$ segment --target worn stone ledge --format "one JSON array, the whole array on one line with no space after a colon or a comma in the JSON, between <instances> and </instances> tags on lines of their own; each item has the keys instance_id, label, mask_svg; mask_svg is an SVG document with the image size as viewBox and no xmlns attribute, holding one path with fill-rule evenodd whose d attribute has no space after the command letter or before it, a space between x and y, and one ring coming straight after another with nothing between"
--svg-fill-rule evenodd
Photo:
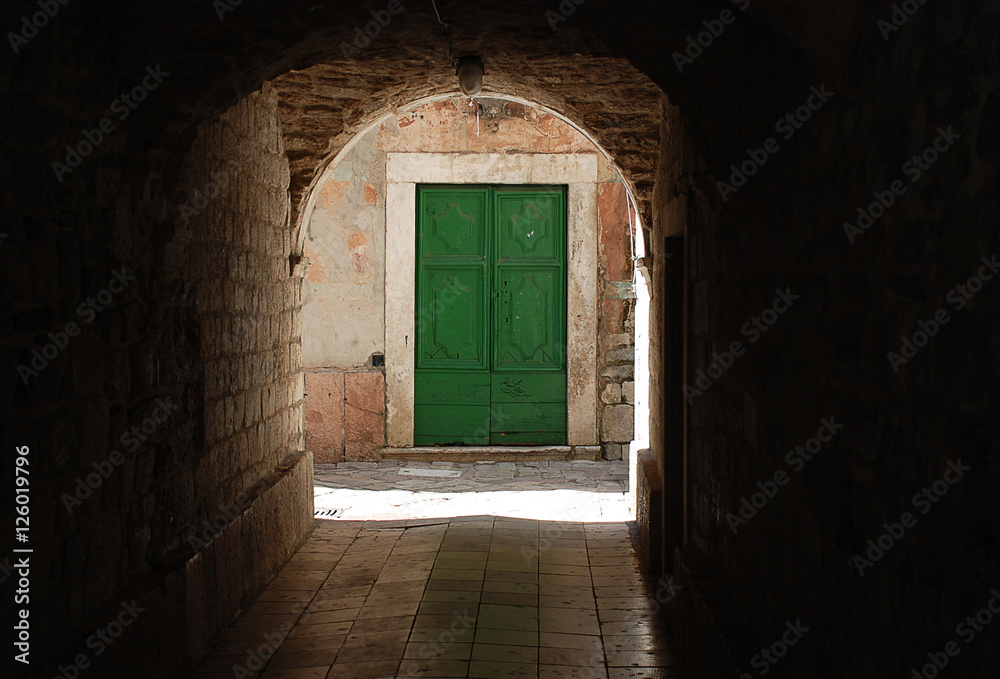
<instances>
[{"instance_id":1,"label":"worn stone ledge","mask_svg":"<svg viewBox=\"0 0 1000 679\"><path fill-rule=\"evenodd\" d=\"M637 551L641 563L649 574L658 575L663 572L662 555L662 488L655 458L650 449L638 450L637 491L636 506L637 514L636 519L638 535Z\"/></svg>"},{"instance_id":2,"label":"worn stone ledge","mask_svg":"<svg viewBox=\"0 0 1000 679\"><path fill-rule=\"evenodd\" d=\"M313 461L311 452L294 452L279 463L248 498L247 507L199 551L169 570L159 572L156 583L140 595L129 595L142 610L135 622L94 664L98 676L133 676L136 667L142 667L144 677L155 679L184 676L204 657L212 642L263 589L301 545L313 528Z\"/></svg>"}]
</instances>

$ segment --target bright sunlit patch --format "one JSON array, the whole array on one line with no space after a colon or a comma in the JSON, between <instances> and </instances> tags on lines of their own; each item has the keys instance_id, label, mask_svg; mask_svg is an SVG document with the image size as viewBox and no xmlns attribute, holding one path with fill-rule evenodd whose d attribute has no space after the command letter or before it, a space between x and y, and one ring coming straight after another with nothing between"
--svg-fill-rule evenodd
<instances>
[{"instance_id":1,"label":"bright sunlit patch","mask_svg":"<svg viewBox=\"0 0 1000 679\"><path fill-rule=\"evenodd\" d=\"M318 516L335 520L386 520L429 519L488 515L538 520L587 523L600 522L622 522L634 519L629 510L627 493L617 493L568 490L536 491L493 491L452 493L414 492L403 490L365 490L339 489L315 486L315 503L317 515L324 509L339 509L335 516Z\"/></svg>"}]
</instances>

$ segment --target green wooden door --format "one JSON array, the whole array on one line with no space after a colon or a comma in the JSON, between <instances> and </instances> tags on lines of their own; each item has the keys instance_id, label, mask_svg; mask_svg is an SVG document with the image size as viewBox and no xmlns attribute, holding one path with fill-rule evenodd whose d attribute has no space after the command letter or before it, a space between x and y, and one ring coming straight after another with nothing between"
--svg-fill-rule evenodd
<instances>
[{"instance_id":1,"label":"green wooden door","mask_svg":"<svg viewBox=\"0 0 1000 679\"><path fill-rule=\"evenodd\" d=\"M416 312L415 445L525 445L566 444L566 272L566 190L556 187L423 186L418 188Z\"/></svg>"}]
</instances>

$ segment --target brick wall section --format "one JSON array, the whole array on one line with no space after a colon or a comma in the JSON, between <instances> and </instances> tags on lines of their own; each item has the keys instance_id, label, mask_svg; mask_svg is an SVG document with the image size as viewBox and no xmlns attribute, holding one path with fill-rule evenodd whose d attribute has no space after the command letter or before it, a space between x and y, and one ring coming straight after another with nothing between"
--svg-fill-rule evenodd
<instances>
[{"instance_id":1,"label":"brick wall section","mask_svg":"<svg viewBox=\"0 0 1000 679\"><path fill-rule=\"evenodd\" d=\"M545 56L514 58L508 55L492 59L486 91L522 97L557 110L594 137L610 155L636 189L641 211L647 224L651 216L651 193L655 178L655 161L659 120L659 89L625 60L605 56L581 56L569 66L563 59ZM293 223L297 223L308 189L313 186L324 166L357 134L388 111L426 96L454 93L455 85L450 74L405 73L407 67L395 60L360 67L331 58L328 62L282 75L273 82L280 99L280 114L291 171ZM427 36L410 35L417 42L427 41ZM496 49L502 55L507 49Z\"/></svg>"}]
</instances>

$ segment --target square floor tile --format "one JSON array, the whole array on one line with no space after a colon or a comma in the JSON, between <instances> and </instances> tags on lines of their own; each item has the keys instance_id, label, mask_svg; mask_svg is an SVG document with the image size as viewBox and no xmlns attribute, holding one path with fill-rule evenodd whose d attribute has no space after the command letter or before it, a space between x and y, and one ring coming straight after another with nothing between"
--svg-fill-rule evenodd
<instances>
[{"instance_id":1,"label":"square floor tile","mask_svg":"<svg viewBox=\"0 0 1000 679\"><path fill-rule=\"evenodd\" d=\"M433 677L437 678L466 677L470 663L465 660L446 659L422 660L404 659L400 665L397 677Z\"/></svg>"},{"instance_id":2,"label":"square floor tile","mask_svg":"<svg viewBox=\"0 0 1000 679\"><path fill-rule=\"evenodd\" d=\"M285 650L279 649L270 660L265 668L265 672L302 668L329 667L335 660L339 651L335 647L324 650L311 651Z\"/></svg>"},{"instance_id":3,"label":"square floor tile","mask_svg":"<svg viewBox=\"0 0 1000 679\"><path fill-rule=\"evenodd\" d=\"M604 653L596 649L571 649L544 647L539 649L538 659L540 664L580 667L604 667L605 663Z\"/></svg>"},{"instance_id":4,"label":"square floor tile","mask_svg":"<svg viewBox=\"0 0 1000 679\"><path fill-rule=\"evenodd\" d=\"M469 667L469 679L493 679L526 678L536 679L538 670L537 664L482 661L472 660Z\"/></svg>"},{"instance_id":5,"label":"square floor tile","mask_svg":"<svg viewBox=\"0 0 1000 679\"><path fill-rule=\"evenodd\" d=\"M417 642L412 640L407 644L404 654L404 659L412 659L429 660L438 659L469 660L471 656L472 643L468 642L448 643L426 642Z\"/></svg>"},{"instance_id":6,"label":"square floor tile","mask_svg":"<svg viewBox=\"0 0 1000 679\"><path fill-rule=\"evenodd\" d=\"M561 665L550 665L540 664L538 677L541 679L607 679L608 676L606 668L593 666L589 667L577 667Z\"/></svg>"},{"instance_id":7,"label":"square floor tile","mask_svg":"<svg viewBox=\"0 0 1000 679\"><path fill-rule=\"evenodd\" d=\"M480 628L476 630L475 641L478 644L499 644L519 646L527 646L538 647L539 643L539 636L537 631Z\"/></svg>"},{"instance_id":8,"label":"square floor tile","mask_svg":"<svg viewBox=\"0 0 1000 679\"><path fill-rule=\"evenodd\" d=\"M579 649L591 651L603 651L603 641L601 637L597 635L563 634L561 633L541 632L539 636L540 647L560 648L565 649Z\"/></svg>"},{"instance_id":9,"label":"square floor tile","mask_svg":"<svg viewBox=\"0 0 1000 679\"><path fill-rule=\"evenodd\" d=\"M664 651L637 651L630 650L626 651L606 651L607 663L609 667L628 667L632 666L643 667L668 667L674 664L668 652Z\"/></svg>"},{"instance_id":10,"label":"square floor tile","mask_svg":"<svg viewBox=\"0 0 1000 679\"><path fill-rule=\"evenodd\" d=\"M337 663L332 666L326 679L390 679L396 677L399 661L392 660L390 661L383 661L348 663Z\"/></svg>"}]
</instances>

